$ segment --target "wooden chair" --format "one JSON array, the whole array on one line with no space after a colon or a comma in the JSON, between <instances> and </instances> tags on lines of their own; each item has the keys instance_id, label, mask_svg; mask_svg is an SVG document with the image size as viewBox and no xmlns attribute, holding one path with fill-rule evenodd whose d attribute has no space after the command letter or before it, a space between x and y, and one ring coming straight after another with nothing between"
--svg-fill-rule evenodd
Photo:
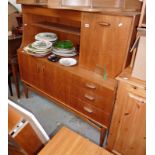
<instances>
[{"instance_id":1,"label":"wooden chair","mask_svg":"<svg viewBox=\"0 0 155 155\"><path fill-rule=\"evenodd\" d=\"M19 83L18 68L17 50L20 46L21 42L21 36L15 37L17 36L12 37L14 36L10 37L9 36L8 43L8 71L9 69L8 76L8 80L10 92L11 95L13 95L12 91L11 82L11 76L13 76L13 78L15 85L16 89L17 97L20 98Z\"/></svg>"},{"instance_id":2,"label":"wooden chair","mask_svg":"<svg viewBox=\"0 0 155 155\"><path fill-rule=\"evenodd\" d=\"M13 76L13 78L15 85L17 96L19 99L20 97L19 84L18 69L18 64L17 57L13 57L15 58L11 58L9 61L8 68L8 83L11 97L12 95L13 97L13 93L11 83L11 76Z\"/></svg>"}]
</instances>

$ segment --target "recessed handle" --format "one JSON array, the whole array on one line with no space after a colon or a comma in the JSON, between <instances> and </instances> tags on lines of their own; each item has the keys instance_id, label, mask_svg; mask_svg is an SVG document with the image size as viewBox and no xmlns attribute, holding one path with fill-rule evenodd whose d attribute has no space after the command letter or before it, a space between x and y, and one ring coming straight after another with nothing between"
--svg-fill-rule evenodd
<instances>
[{"instance_id":1,"label":"recessed handle","mask_svg":"<svg viewBox=\"0 0 155 155\"><path fill-rule=\"evenodd\" d=\"M104 27L109 26L112 24L105 22L99 22L98 24L101 26L106 26Z\"/></svg>"},{"instance_id":2,"label":"recessed handle","mask_svg":"<svg viewBox=\"0 0 155 155\"><path fill-rule=\"evenodd\" d=\"M92 89L96 89L96 85L92 83L86 83L86 87Z\"/></svg>"},{"instance_id":3,"label":"recessed handle","mask_svg":"<svg viewBox=\"0 0 155 155\"><path fill-rule=\"evenodd\" d=\"M89 107L85 107L83 109L87 112L89 113L93 113L93 110L88 108Z\"/></svg>"},{"instance_id":4,"label":"recessed handle","mask_svg":"<svg viewBox=\"0 0 155 155\"><path fill-rule=\"evenodd\" d=\"M88 94L85 94L84 97L89 100L91 101L95 100L95 97L92 96Z\"/></svg>"}]
</instances>

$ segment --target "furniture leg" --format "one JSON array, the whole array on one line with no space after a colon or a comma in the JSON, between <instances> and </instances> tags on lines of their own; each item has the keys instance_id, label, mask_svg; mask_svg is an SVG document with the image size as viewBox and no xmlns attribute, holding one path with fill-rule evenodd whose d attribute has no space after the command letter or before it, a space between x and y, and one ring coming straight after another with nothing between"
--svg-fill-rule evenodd
<instances>
[{"instance_id":1,"label":"furniture leg","mask_svg":"<svg viewBox=\"0 0 155 155\"><path fill-rule=\"evenodd\" d=\"M12 96L13 96L12 88L11 83L11 75L8 75L8 84L11 97Z\"/></svg>"},{"instance_id":2,"label":"furniture leg","mask_svg":"<svg viewBox=\"0 0 155 155\"><path fill-rule=\"evenodd\" d=\"M106 129L102 127L100 131L100 145L102 148L103 144L105 137Z\"/></svg>"},{"instance_id":3,"label":"furniture leg","mask_svg":"<svg viewBox=\"0 0 155 155\"><path fill-rule=\"evenodd\" d=\"M17 96L19 99L20 97L19 84L19 82L17 72L17 64L12 63L11 65L13 76L13 80L14 78L15 85Z\"/></svg>"},{"instance_id":4,"label":"furniture leg","mask_svg":"<svg viewBox=\"0 0 155 155\"><path fill-rule=\"evenodd\" d=\"M27 88L26 84L23 84L25 97L28 98L28 86Z\"/></svg>"}]
</instances>

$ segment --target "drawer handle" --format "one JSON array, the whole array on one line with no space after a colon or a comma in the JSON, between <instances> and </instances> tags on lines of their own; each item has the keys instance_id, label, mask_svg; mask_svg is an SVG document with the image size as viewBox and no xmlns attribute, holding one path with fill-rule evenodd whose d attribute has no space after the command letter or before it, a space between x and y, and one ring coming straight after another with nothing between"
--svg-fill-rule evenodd
<instances>
[{"instance_id":1,"label":"drawer handle","mask_svg":"<svg viewBox=\"0 0 155 155\"><path fill-rule=\"evenodd\" d=\"M93 100L96 98L90 95L86 94L85 94L84 97L89 100L93 101Z\"/></svg>"},{"instance_id":2,"label":"drawer handle","mask_svg":"<svg viewBox=\"0 0 155 155\"><path fill-rule=\"evenodd\" d=\"M101 26L110 26L112 24L105 22L99 22L98 24Z\"/></svg>"},{"instance_id":3,"label":"drawer handle","mask_svg":"<svg viewBox=\"0 0 155 155\"><path fill-rule=\"evenodd\" d=\"M129 97L130 97L136 100L141 103L146 103L146 100L143 98L135 95L131 93L128 93Z\"/></svg>"},{"instance_id":4,"label":"drawer handle","mask_svg":"<svg viewBox=\"0 0 155 155\"><path fill-rule=\"evenodd\" d=\"M84 107L84 110L89 113L92 113L94 111L86 107Z\"/></svg>"},{"instance_id":5,"label":"drawer handle","mask_svg":"<svg viewBox=\"0 0 155 155\"><path fill-rule=\"evenodd\" d=\"M96 89L96 85L95 85L92 83L88 83L87 82L86 87L92 89Z\"/></svg>"}]
</instances>

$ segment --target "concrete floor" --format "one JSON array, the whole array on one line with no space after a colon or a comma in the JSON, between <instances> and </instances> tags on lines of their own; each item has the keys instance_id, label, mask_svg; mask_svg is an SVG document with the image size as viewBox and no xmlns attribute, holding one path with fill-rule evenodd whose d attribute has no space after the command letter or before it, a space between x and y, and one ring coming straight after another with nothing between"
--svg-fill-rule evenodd
<instances>
[{"instance_id":1,"label":"concrete floor","mask_svg":"<svg viewBox=\"0 0 155 155\"><path fill-rule=\"evenodd\" d=\"M14 97L9 95L9 99L15 102L19 105L25 108L33 113L36 117L47 133L50 137L55 134L56 131L62 126L66 126L75 131L79 133L85 137L89 139L97 144L99 144L99 141L100 135L98 130L72 113L66 110L52 102L38 95L31 91L29 91L29 97L27 100L25 97L22 88L22 86L20 86L21 91L21 98L19 99L18 100L16 94L14 86L12 83Z\"/></svg>"}]
</instances>

